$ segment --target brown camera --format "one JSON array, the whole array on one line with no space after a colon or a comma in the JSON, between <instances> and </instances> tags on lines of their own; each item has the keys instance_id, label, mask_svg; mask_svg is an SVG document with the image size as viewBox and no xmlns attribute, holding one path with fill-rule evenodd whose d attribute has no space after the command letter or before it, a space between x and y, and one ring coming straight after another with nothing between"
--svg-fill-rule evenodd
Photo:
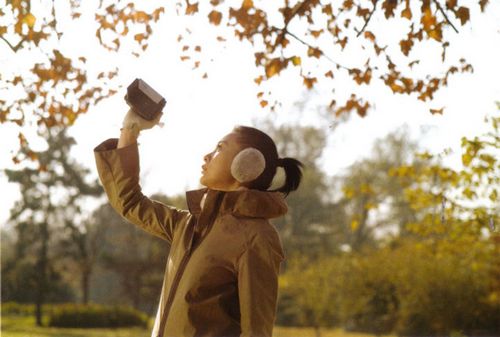
<instances>
[{"instance_id":1,"label":"brown camera","mask_svg":"<svg viewBox=\"0 0 500 337\"><path fill-rule=\"evenodd\" d=\"M161 112L167 101L156 91L144 81L141 79L137 78L128 86L126 95L125 96L125 100L133 111L143 118L150 121L155 119Z\"/></svg>"}]
</instances>

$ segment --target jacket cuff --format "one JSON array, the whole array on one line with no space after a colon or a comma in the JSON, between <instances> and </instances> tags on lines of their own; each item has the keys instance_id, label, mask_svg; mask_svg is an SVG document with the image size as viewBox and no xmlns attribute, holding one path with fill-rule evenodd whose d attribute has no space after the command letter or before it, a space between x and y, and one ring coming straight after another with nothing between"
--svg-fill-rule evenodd
<instances>
[{"instance_id":1,"label":"jacket cuff","mask_svg":"<svg viewBox=\"0 0 500 337\"><path fill-rule=\"evenodd\" d=\"M94 153L98 170L99 171L106 167L112 171L114 176L138 176L140 171L139 162L138 144L136 143L117 149L118 139L112 138L101 143L94 148Z\"/></svg>"}]
</instances>

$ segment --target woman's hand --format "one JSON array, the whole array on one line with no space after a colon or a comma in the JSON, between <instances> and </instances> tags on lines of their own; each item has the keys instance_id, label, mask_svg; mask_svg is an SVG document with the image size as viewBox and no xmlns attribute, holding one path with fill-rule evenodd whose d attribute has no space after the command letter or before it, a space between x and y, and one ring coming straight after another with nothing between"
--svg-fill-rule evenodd
<instances>
[{"instance_id":1,"label":"woman's hand","mask_svg":"<svg viewBox=\"0 0 500 337\"><path fill-rule=\"evenodd\" d=\"M163 113L160 112L158 116L153 120L150 121L143 118L136 113L130 108L123 121L122 128L125 129L129 129L134 130L138 133L143 130L150 129L157 125L162 117Z\"/></svg>"},{"instance_id":2,"label":"woman's hand","mask_svg":"<svg viewBox=\"0 0 500 337\"><path fill-rule=\"evenodd\" d=\"M140 131L153 128L156 124L163 125L159 122L163 114L164 113L160 113L156 119L149 121L141 117L130 109L127 113L122 123L121 134L116 148L121 148L136 143Z\"/></svg>"}]
</instances>

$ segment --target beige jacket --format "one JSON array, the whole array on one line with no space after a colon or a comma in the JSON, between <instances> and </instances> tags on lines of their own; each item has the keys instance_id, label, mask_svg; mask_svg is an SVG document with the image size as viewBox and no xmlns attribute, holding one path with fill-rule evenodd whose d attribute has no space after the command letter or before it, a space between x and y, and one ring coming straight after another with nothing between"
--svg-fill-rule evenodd
<instances>
[{"instance_id":1,"label":"beige jacket","mask_svg":"<svg viewBox=\"0 0 500 337\"><path fill-rule=\"evenodd\" d=\"M209 336L214 337L244 336L261 337L271 336L276 313L279 266L285 257L278 233L268 219L278 217L286 213L287 206L281 193L252 190L224 192L204 189L186 192L189 210L180 210L150 199L143 195L139 183L139 159L137 143L117 150L117 139L110 139L97 146L94 150L99 177L110 202L116 211L129 221L146 231L167 241L171 246L166 267L162 290L152 336L159 337ZM200 202L206 192L206 200L201 211Z\"/></svg>"}]
</instances>

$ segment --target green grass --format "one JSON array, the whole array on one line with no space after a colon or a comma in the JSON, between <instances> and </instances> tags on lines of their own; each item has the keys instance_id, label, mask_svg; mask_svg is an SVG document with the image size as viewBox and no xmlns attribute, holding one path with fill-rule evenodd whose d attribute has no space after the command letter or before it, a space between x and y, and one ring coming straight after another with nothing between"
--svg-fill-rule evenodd
<instances>
[{"instance_id":1,"label":"green grass","mask_svg":"<svg viewBox=\"0 0 500 337\"><path fill-rule=\"evenodd\" d=\"M128 328L110 329L94 328L90 329L68 328L36 327L35 320L32 316L27 317L23 316L1 316L1 336L4 337L149 337L151 332L152 318L150 321L150 325L147 329L141 328ZM315 329L309 328L275 327L273 337L316 337ZM368 337L373 335L357 333L349 333L345 332L340 329L321 329L321 337Z\"/></svg>"}]
</instances>

